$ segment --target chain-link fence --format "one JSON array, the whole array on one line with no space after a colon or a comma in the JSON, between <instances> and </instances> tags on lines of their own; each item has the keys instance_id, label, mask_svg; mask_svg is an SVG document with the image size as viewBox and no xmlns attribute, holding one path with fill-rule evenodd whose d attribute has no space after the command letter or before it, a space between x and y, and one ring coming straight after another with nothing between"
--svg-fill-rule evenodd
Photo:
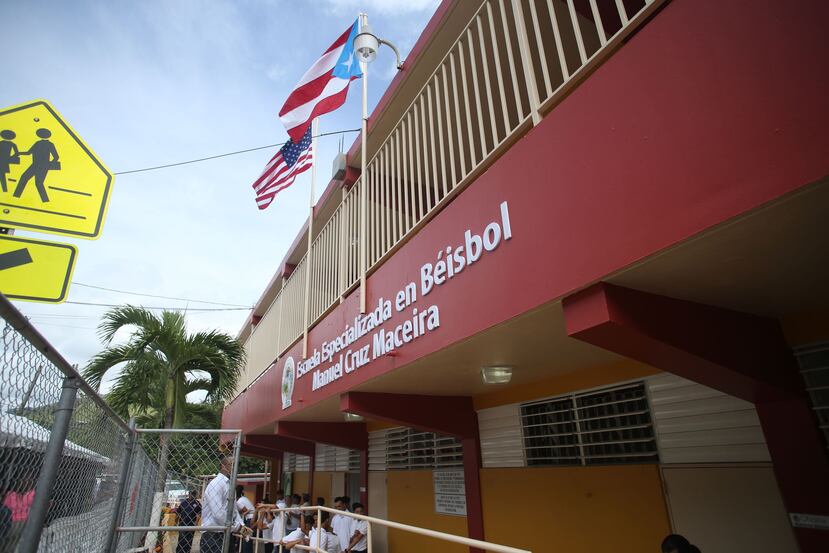
<instances>
[{"instance_id":1,"label":"chain-link fence","mask_svg":"<svg viewBox=\"0 0 829 553\"><path fill-rule=\"evenodd\" d=\"M80 377L73 369L5 298L0 298L0 313L2 317L2 348L0 352L0 550L26 552L39 550L53 552L101 551L105 546L115 504L119 468L124 462L125 445L129 434L128 427Z\"/></svg>"},{"instance_id":2,"label":"chain-link fence","mask_svg":"<svg viewBox=\"0 0 829 553\"><path fill-rule=\"evenodd\" d=\"M126 484L129 494L122 503L120 523L118 527L118 551L139 550L169 553L222 553L230 550L231 530L239 521L235 503L236 498L233 483L236 479L241 437L240 431L216 430L161 430L137 429L136 434L137 442L133 448L130 474Z\"/></svg>"},{"instance_id":3,"label":"chain-link fence","mask_svg":"<svg viewBox=\"0 0 829 553\"><path fill-rule=\"evenodd\" d=\"M0 553L89 553L136 552L219 553L228 551L235 511L232 484L235 480L241 439L240 431L214 430L137 430L124 422L8 300L0 294L1 339L0 344Z\"/></svg>"}]
</instances>

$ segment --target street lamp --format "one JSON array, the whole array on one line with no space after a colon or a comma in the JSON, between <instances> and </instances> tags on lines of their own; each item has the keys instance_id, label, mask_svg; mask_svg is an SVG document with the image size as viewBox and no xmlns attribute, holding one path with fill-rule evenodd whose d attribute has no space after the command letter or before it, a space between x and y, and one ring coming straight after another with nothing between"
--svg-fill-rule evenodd
<instances>
[{"instance_id":1,"label":"street lamp","mask_svg":"<svg viewBox=\"0 0 829 553\"><path fill-rule=\"evenodd\" d=\"M360 30L354 41L354 48L361 64L362 76L361 168L361 177L362 181L360 193L360 238L359 242L360 272L360 313L366 313L366 278L367 264L366 253L367 241L366 237L367 231L366 217L367 203L367 122L368 118L367 99L367 70L368 64L375 60L379 46L384 44L391 48L395 53L398 71L402 69L402 63L398 49L390 42L379 38L373 33L368 21L366 14L359 14Z\"/></svg>"},{"instance_id":2,"label":"street lamp","mask_svg":"<svg viewBox=\"0 0 829 553\"><path fill-rule=\"evenodd\" d=\"M365 64L371 63L376 57L377 50L381 44L386 45L392 49L396 56L396 65L398 70L402 69L402 64L400 54L395 45L388 41L381 39L374 35L370 26L367 22L367 16L361 13L361 25L359 34L355 38L354 47L357 52L359 60Z\"/></svg>"}]
</instances>

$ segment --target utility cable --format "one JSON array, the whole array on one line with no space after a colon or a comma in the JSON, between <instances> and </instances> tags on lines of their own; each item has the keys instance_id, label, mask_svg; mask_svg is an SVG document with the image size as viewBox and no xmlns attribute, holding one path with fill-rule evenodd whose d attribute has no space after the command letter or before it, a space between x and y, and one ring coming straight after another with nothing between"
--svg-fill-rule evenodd
<instances>
[{"instance_id":1,"label":"utility cable","mask_svg":"<svg viewBox=\"0 0 829 553\"><path fill-rule=\"evenodd\" d=\"M150 171L173 167L216 159L260 150L283 146L290 141L273 144L241 150L190 160L161 165L124 171L114 172L113 175L122 175ZM334 131L315 135L314 138L353 132L360 132L360 129L348 129L346 130Z\"/></svg>"},{"instance_id":2,"label":"utility cable","mask_svg":"<svg viewBox=\"0 0 829 553\"><path fill-rule=\"evenodd\" d=\"M208 304L229 307L233 307L249 309L252 308L249 306L203 300L196 300L187 298L173 297L128 291L87 284L76 281L74 281L73 285L94 289L130 295L146 297L179 301L185 301L195 303Z\"/></svg>"},{"instance_id":3,"label":"utility cable","mask_svg":"<svg viewBox=\"0 0 829 553\"><path fill-rule=\"evenodd\" d=\"M178 311L207 312L240 311L248 311L253 309L252 307L238 308L185 308L158 306L139 306L145 309L157 310ZM68 304L89 306L102 307L123 307L123 304L114 304L72 301L65 301L64 303Z\"/></svg>"}]
</instances>

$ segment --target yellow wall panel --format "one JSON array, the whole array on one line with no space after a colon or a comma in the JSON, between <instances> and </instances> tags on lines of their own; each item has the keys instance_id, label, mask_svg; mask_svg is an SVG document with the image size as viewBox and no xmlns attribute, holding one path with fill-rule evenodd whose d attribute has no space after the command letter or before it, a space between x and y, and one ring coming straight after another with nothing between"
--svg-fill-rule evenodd
<instances>
[{"instance_id":1,"label":"yellow wall panel","mask_svg":"<svg viewBox=\"0 0 829 553\"><path fill-rule=\"evenodd\" d=\"M308 492L309 472L294 472L292 478L292 489L291 493L301 495Z\"/></svg>"},{"instance_id":2,"label":"yellow wall panel","mask_svg":"<svg viewBox=\"0 0 829 553\"><path fill-rule=\"evenodd\" d=\"M324 497L326 506L333 507L332 499L330 496L332 485L332 472L314 472L314 480L313 493L311 499L311 504L316 506L316 497Z\"/></svg>"},{"instance_id":3,"label":"yellow wall panel","mask_svg":"<svg viewBox=\"0 0 829 553\"><path fill-rule=\"evenodd\" d=\"M467 536L467 522L465 517L435 514L432 471L387 471L388 519L394 521L462 536ZM468 553L468 548L396 530L390 529L388 533L388 551L396 553Z\"/></svg>"},{"instance_id":4,"label":"yellow wall panel","mask_svg":"<svg viewBox=\"0 0 829 553\"><path fill-rule=\"evenodd\" d=\"M486 541L542 552L592 553L611 549L616 553L640 553L646 551L658 551L661 540L671 533L657 465L630 465L626 466L505 469L482 469L481 474Z\"/></svg>"}]
</instances>

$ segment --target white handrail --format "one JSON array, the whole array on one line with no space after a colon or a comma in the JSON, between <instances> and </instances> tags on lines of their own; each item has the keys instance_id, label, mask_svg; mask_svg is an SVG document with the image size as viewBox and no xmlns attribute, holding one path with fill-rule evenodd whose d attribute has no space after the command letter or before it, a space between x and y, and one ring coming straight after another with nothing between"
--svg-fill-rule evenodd
<instances>
[{"instance_id":1,"label":"white handrail","mask_svg":"<svg viewBox=\"0 0 829 553\"><path fill-rule=\"evenodd\" d=\"M496 553L531 553L530 551L469 538L400 523L321 506L312 506L308 507L297 507L281 509L272 509L268 512L279 513L283 522L282 526L284 534L284 514L299 511L316 511L318 516L323 511L330 514L346 516L354 519L368 522L367 549L368 553L372 553L372 544L369 538L371 531L371 524L376 524L387 527L433 538ZM259 542L279 544L281 553L281 541L250 536L243 538ZM324 550L313 546L297 545L293 548L318 553L328 553ZM241 534L233 534L242 538Z\"/></svg>"}]
</instances>

